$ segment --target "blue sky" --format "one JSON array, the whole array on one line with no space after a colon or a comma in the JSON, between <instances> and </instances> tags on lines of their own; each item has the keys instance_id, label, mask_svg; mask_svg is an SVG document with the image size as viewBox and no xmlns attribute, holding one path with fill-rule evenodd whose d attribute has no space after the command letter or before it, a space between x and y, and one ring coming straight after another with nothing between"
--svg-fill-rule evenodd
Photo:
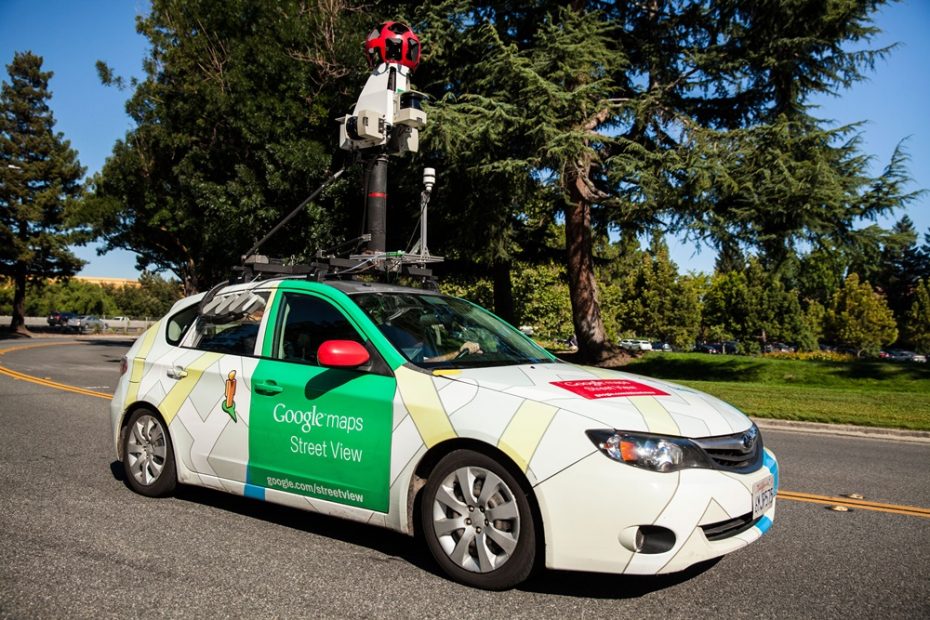
<instances>
[{"instance_id":1,"label":"blue sky","mask_svg":"<svg viewBox=\"0 0 930 620\"><path fill-rule=\"evenodd\" d=\"M95 62L102 59L124 77L142 76L142 60L146 51L146 41L135 32L135 18L148 9L146 0L0 0L0 62L5 66L0 79L7 80L5 68L15 52L29 50L44 57L44 69L53 71L51 104L57 123L57 130L64 133L90 175L101 168L114 143L132 127L125 113L124 103L130 92L103 87L96 76ZM820 98L818 116L845 124L863 120L863 150L874 157L874 174L881 170L900 140L907 138L905 145L910 157L911 189L930 188L930 71L926 68L930 57L930 1L908 0L882 8L876 20L883 33L873 41L872 47L900 44L887 59L878 62L869 79L836 97ZM134 254L120 250L98 257L94 246L75 249L78 255L89 262L81 275L136 278ZM672 256L682 270L712 271L714 251L706 248L698 252L690 245L672 243ZM930 229L930 193L906 209L921 235ZM899 218L903 212L879 223L888 225Z\"/></svg>"}]
</instances>

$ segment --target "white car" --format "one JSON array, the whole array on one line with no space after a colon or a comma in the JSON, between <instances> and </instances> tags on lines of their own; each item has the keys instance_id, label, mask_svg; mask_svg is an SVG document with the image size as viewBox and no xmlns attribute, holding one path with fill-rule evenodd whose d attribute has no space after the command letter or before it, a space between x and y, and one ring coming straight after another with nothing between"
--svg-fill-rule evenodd
<instances>
[{"instance_id":1,"label":"white car","mask_svg":"<svg viewBox=\"0 0 930 620\"><path fill-rule=\"evenodd\" d=\"M622 348L633 351L651 351L653 347L650 341L639 339L621 339L619 344Z\"/></svg>"},{"instance_id":2,"label":"white car","mask_svg":"<svg viewBox=\"0 0 930 620\"><path fill-rule=\"evenodd\" d=\"M636 375L562 363L517 330L470 302L427 291L351 281L314 282L304 279L281 279L228 286L215 293L184 299L130 348L111 404L112 436L130 488L148 496L168 495L179 481L389 528L410 535L420 531L441 569L461 583L488 589L510 588L527 578L534 566L624 574L666 574L741 549L761 536L773 524L779 467L754 424L735 408L698 391Z\"/></svg>"}]
</instances>

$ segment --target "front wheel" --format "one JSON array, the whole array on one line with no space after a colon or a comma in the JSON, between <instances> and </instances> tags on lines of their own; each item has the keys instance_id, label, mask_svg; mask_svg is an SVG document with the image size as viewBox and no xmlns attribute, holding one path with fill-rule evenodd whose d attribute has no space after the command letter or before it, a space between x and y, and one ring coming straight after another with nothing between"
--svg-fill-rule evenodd
<instances>
[{"instance_id":1,"label":"front wheel","mask_svg":"<svg viewBox=\"0 0 930 620\"><path fill-rule=\"evenodd\" d=\"M131 415L123 435L123 463L127 484L135 491L148 497L159 497L171 493L176 485L176 469L173 450L166 426L158 415L146 409L138 409Z\"/></svg>"},{"instance_id":2,"label":"front wheel","mask_svg":"<svg viewBox=\"0 0 930 620\"><path fill-rule=\"evenodd\" d=\"M502 590L516 586L530 575L536 559L536 539L534 519L527 496L517 479L495 460L483 454L466 450L458 450L444 457L430 475L421 505L421 525L428 546L436 561L449 576L466 585L492 590Z\"/></svg>"}]
</instances>

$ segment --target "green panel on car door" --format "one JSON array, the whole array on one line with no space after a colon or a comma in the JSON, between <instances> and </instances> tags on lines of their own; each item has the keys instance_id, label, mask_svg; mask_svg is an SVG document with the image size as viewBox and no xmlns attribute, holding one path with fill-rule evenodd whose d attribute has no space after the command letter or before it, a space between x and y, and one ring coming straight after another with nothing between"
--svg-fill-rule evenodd
<instances>
[{"instance_id":1,"label":"green panel on car door","mask_svg":"<svg viewBox=\"0 0 930 620\"><path fill-rule=\"evenodd\" d=\"M387 513L390 481L390 456L396 379L392 376L354 370L326 368L308 364L265 358L259 362L252 378L252 404L250 421L248 483L274 489ZM273 357L274 326L270 324L263 348L263 356ZM271 304L272 317L277 316L283 292L279 290Z\"/></svg>"}]
</instances>

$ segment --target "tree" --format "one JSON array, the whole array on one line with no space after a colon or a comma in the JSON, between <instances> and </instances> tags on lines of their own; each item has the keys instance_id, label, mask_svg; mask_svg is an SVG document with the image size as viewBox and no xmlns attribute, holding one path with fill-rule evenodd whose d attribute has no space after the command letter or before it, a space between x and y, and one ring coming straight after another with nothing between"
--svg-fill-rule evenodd
<instances>
[{"instance_id":1,"label":"tree","mask_svg":"<svg viewBox=\"0 0 930 620\"><path fill-rule=\"evenodd\" d=\"M153 0L150 13L138 20L136 29L150 41L150 52L144 63L146 78L135 85L127 109L136 126L115 147L102 172L93 178L93 196L84 204L85 214L108 249L123 248L138 253L137 268L171 272L180 279L187 294L227 277L247 249L322 182L337 165L333 119L343 113L357 94L365 64L357 46L371 19L346 1L258 3L247 0ZM348 224L349 210L332 206L361 193L348 176L304 212L285 234L279 234L262 251L284 257L329 247L349 230L357 236L357 228ZM97 64L103 83L121 85L105 64Z\"/></svg>"},{"instance_id":2,"label":"tree","mask_svg":"<svg viewBox=\"0 0 930 620\"><path fill-rule=\"evenodd\" d=\"M143 272L139 279L139 286L126 286L110 289L110 295L121 314L137 318L151 318L163 316L182 295L180 283L174 280L167 280L150 272Z\"/></svg>"},{"instance_id":3,"label":"tree","mask_svg":"<svg viewBox=\"0 0 930 620\"><path fill-rule=\"evenodd\" d=\"M917 251L917 269L916 267L917 276L926 280L930 280L930 227L924 235L924 242Z\"/></svg>"},{"instance_id":4,"label":"tree","mask_svg":"<svg viewBox=\"0 0 930 620\"><path fill-rule=\"evenodd\" d=\"M848 276L840 290L836 292L827 319L830 334L838 343L854 348L859 356L863 354L876 355L881 346L896 341L898 333L894 317L883 296L875 291L868 282L860 282L858 275L854 273Z\"/></svg>"},{"instance_id":5,"label":"tree","mask_svg":"<svg viewBox=\"0 0 930 620\"><path fill-rule=\"evenodd\" d=\"M652 237L648 251L637 253L638 258L633 265L616 274L622 289L619 300L613 308L605 297L603 306L616 314L616 320L625 335L657 338L683 350L692 347L700 327L701 308L699 287L695 286L699 278L679 275L677 266L670 258L667 245L662 235L657 232Z\"/></svg>"},{"instance_id":6,"label":"tree","mask_svg":"<svg viewBox=\"0 0 930 620\"><path fill-rule=\"evenodd\" d=\"M714 275L704 298L704 321L706 325L742 342L747 348L757 350L769 342L781 341L794 342L803 341L804 348L813 348L812 337L807 334L805 318L800 306L797 291L788 290L779 276L765 269L758 257L751 257L743 270L734 270Z\"/></svg>"},{"instance_id":7,"label":"tree","mask_svg":"<svg viewBox=\"0 0 930 620\"><path fill-rule=\"evenodd\" d=\"M55 311L64 311L73 312L80 315L89 314L104 316L118 314L118 308L111 295L108 287L75 279L53 283L43 288L40 294L30 296L26 309L28 316L43 316Z\"/></svg>"},{"instance_id":8,"label":"tree","mask_svg":"<svg viewBox=\"0 0 930 620\"><path fill-rule=\"evenodd\" d=\"M685 231L729 248L743 243L759 248L767 267L785 261L799 240L854 237L857 222L894 209L913 197L903 193L905 155L897 150L882 175L870 178L854 127L831 128L810 114L809 97L851 85L884 51L850 51L849 43L867 41L876 31L870 17L881 2L858 0L825 3L819 0L750 0L618 2L481 2L468 5L452 0L420 11L431 41L439 48L472 49L468 55L436 54L451 78L427 84L448 127L455 127L458 143L488 144L488 138L504 139L500 149L485 149L484 165L511 176L510 186L523 187L515 177L529 176L558 193L565 224L565 247L574 323L583 357L599 361L613 354L604 328L595 273L595 239L607 227L635 233L653 228ZM523 201L500 200L518 213Z\"/></svg>"},{"instance_id":9,"label":"tree","mask_svg":"<svg viewBox=\"0 0 930 620\"><path fill-rule=\"evenodd\" d=\"M925 354L930 354L930 280L923 279L918 282L915 292L914 301L907 315L906 326L905 330L907 341L918 351Z\"/></svg>"},{"instance_id":10,"label":"tree","mask_svg":"<svg viewBox=\"0 0 930 620\"><path fill-rule=\"evenodd\" d=\"M790 285L797 290L801 299L805 304L816 303L824 307L829 306L832 301L834 293L840 288L845 277L847 269L847 259L842 250L832 247L820 247L797 257L795 268L790 275Z\"/></svg>"},{"instance_id":11,"label":"tree","mask_svg":"<svg viewBox=\"0 0 930 620\"><path fill-rule=\"evenodd\" d=\"M24 330L26 287L30 283L40 286L49 278L73 276L84 264L67 248L76 238L73 230L66 223L74 202L81 194L80 180L85 172L63 134L54 132L55 119L48 105L51 94L48 86L53 72L42 71L43 59L29 52L17 52L7 69L11 82L4 82L0 96L0 275L10 277L15 285L10 330Z\"/></svg>"},{"instance_id":12,"label":"tree","mask_svg":"<svg viewBox=\"0 0 930 620\"><path fill-rule=\"evenodd\" d=\"M920 278L920 262L917 244L917 233L910 218L905 215L892 228L884 238L881 251L881 256L876 273L870 283L884 294L888 304L898 322L899 332L903 331L906 315L913 302L916 287Z\"/></svg>"}]
</instances>

